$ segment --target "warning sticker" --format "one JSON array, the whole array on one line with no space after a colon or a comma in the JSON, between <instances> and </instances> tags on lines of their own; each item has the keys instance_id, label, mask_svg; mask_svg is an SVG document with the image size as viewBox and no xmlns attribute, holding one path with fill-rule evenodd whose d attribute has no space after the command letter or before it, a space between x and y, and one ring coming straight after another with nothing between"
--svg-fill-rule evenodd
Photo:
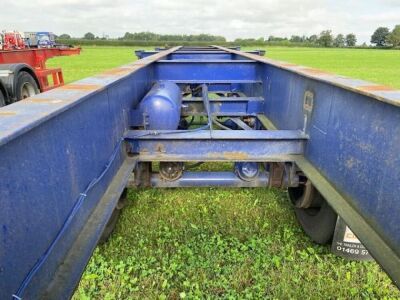
<instances>
[{"instance_id":1,"label":"warning sticker","mask_svg":"<svg viewBox=\"0 0 400 300\"><path fill-rule=\"evenodd\" d=\"M352 243L356 243L361 244L361 243L357 237L350 229L348 226L346 226L343 241L345 242Z\"/></svg>"}]
</instances>

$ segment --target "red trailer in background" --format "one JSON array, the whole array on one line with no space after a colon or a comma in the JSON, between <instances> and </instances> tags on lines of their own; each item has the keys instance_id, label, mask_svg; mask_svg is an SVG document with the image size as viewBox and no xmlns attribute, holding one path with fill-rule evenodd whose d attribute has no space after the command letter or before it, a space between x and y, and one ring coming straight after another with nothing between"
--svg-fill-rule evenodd
<instances>
[{"instance_id":1,"label":"red trailer in background","mask_svg":"<svg viewBox=\"0 0 400 300\"><path fill-rule=\"evenodd\" d=\"M61 68L54 68L50 69L46 67L46 61L51 58L58 56L67 56L80 54L81 48L51 48L49 49L43 48L37 49L28 49L8 51L0 51L0 64L12 64L19 63L28 65L33 69L38 81L38 87L41 92L60 86L64 84ZM49 85L48 76L52 76L53 85Z\"/></svg>"},{"instance_id":2,"label":"red trailer in background","mask_svg":"<svg viewBox=\"0 0 400 300\"><path fill-rule=\"evenodd\" d=\"M29 97L40 92L43 92L63 85L64 81L61 68L46 68L46 61L51 58L58 56L63 56L76 55L80 54L81 49L64 46L59 46L52 48L34 48L16 49L16 47L12 50L0 50L0 107ZM9 49L3 46L3 49Z\"/></svg>"}]
</instances>

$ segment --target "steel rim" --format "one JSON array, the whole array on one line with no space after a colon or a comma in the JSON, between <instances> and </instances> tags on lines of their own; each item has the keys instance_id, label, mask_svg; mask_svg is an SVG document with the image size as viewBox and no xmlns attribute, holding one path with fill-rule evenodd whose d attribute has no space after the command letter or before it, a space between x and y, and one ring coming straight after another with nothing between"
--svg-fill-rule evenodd
<instances>
[{"instance_id":1,"label":"steel rim","mask_svg":"<svg viewBox=\"0 0 400 300\"><path fill-rule=\"evenodd\" d=\"M322 197L318 191L317 191L309 180L295 188L289 188L289 195L291 200L293 204L297 209L301 209L309 215L314 217L320 211L324 201Z\"/></svg>"},{"instance_id":2,"label":"steel rim","mask_svg":"<svg viewBox=\"0 0 400 300\"><path fill-rule=\"evenodd\" d=\"M23 84L21 88L21 95L22 99L25 99L35 95L36 94L36 90L34 86L31 83L27 82Z\"/></svg>"}]
</instances>

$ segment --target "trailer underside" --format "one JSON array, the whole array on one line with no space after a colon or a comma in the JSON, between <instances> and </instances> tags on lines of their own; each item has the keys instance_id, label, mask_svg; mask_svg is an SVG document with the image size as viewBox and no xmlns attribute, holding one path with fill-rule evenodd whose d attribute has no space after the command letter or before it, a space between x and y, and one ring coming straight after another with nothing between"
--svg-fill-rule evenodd
<instances>
[{"instance_id":1,"label":"trailer underside","mask_svg":"<svg viewBox=\"0 0 400 300\"><path fill-rule=\"evenodd\" d=\"M400 184L400 92L359 80L354 80L308 68L270 60L258 55L215 46L198 48L177 47L153 54L138 61L30 98L0 110L0 174L3 179L0 184L2 238L0 256L0 298L20 297L33 298L68 298L72 293L130 177L134 174L134 185L156 188L206 186L295 188L309 180L351 228L398 286L400 278ZM146 128L146 119L136 108L156 81L176 83L182 91L181 122L177 130L156 130ZM231 162L235 166L232 172L190 172L183 167L189 162Z\"/></svg>"}]
</instances>

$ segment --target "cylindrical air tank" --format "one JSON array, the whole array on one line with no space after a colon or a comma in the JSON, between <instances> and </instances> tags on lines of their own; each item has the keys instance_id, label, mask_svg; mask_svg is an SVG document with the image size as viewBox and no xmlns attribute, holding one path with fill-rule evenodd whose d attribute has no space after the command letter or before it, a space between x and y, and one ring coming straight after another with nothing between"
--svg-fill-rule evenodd
<instances>
[{"instance_id":1,"label":"cylindrical air tank","mask_svg":"<svg viewBox=\"0 0 400 300\"><path fill-rule=\"evenodd\" d=\"M179 127L182 98L181 91L177 84L166 81L162 81L156 83L141 101L139 105L139 109L144 118L147 130L175 130Z\"/></svg>"}]
</instances>

